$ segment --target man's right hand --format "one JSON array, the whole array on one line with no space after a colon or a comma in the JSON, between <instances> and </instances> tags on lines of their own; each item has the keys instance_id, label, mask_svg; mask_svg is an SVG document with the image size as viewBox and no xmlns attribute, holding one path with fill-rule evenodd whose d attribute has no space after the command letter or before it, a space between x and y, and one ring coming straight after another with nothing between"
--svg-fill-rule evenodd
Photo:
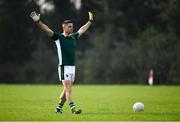
<instances>
[{"instance_id":1,"label":"man's right hand","mask_svg":"<svg viewBox=\"0 0 180 122\"><path fill-rule=\"evenodd\" d=\"M94 18L93 20L93 13L89 11L88 13L89 17L89 21L93 22Z\"/></svg>"},{"instance_id":2,"label":"man's right hand","mask_svg":"<svg viewBox=\"0 0 180 122\"><path fill-rule=\"evenodd\" d=\"M30 16L33 20L34 22L38 23L40 20L40 14L38 14L34 11L32 12L31 12Z\"/></svg>"}]
</instances>

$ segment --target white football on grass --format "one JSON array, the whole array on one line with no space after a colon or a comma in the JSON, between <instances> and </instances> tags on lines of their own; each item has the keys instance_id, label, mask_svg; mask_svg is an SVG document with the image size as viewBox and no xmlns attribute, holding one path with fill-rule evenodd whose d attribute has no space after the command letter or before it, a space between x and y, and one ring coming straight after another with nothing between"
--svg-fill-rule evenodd
<instances>
[{"instance_id":1,"label":"white football on grass","mask_svg":"<svg viewBox=\"0 0 180 122\"><path fill-rule=\"evenodd\" d=\"M144 104L140 102L136 102L133 106L133 111L137 112L144 111Z\"/></svg>"}]
</instances>

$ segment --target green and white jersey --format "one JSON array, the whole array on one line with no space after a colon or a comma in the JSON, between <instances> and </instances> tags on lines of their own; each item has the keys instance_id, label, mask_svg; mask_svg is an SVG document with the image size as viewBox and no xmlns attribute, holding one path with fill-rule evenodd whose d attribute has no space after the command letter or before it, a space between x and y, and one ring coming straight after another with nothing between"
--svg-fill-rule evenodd
<instances>
[{"instance_id":1,"label":"green and white jersey","mask_svg":"<svg viewBox=\"0 0 180 122\"><path fill-rule=\"evenodd\" d=\"M65 65L74 66L75 64L76 47L76 45L79 33L77 32L70 34L71 35L66 37L62 34L64 33L60 33L54 32L53 37L52 35L52 39L55 41L57 48L58 55L59 61L59 65Z\"/></svg>"}]
</instances>

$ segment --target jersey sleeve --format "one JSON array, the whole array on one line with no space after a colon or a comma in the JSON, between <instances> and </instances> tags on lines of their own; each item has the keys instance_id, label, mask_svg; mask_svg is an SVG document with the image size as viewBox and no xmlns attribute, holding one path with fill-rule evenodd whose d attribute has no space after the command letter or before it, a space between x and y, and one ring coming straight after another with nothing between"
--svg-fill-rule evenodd
<instances>
[{"instance_id":1,"label":"jersey sleeve","mask_svg":"<svg viewBox=\"0 0 180 122\"><path fill-rule=\"evenodd\" d=\"M77 32L73 33L70 35L77 40L79 35L79 33Z\"/></svg>"},{"instance_id":2,"label":"jersey sleeve","mask_svg":"<svg viewBox=\"0 0 180 122\"><path fill-rule=\"evenodd\" d=\"M59 34L60 33L54 32L52 37L50 38L55 41L58 40Z\"/></svg>"}]
</instances>

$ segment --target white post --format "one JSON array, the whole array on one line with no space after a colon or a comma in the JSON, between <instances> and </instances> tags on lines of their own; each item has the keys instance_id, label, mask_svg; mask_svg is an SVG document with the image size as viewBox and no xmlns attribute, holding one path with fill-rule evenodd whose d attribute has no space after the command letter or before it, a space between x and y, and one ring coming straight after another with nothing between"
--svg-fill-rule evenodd
<instances>
[{"instance_id":1,"label":"white post","mask_svg":"<svg viewBox=\"0 0 180 122\"><path fill-rule=\"evenodd\" d=\"M153 84L153 72L152 68L149 72L148 78L148 82L151 87Z\"/></svg>"}]
</instances>

